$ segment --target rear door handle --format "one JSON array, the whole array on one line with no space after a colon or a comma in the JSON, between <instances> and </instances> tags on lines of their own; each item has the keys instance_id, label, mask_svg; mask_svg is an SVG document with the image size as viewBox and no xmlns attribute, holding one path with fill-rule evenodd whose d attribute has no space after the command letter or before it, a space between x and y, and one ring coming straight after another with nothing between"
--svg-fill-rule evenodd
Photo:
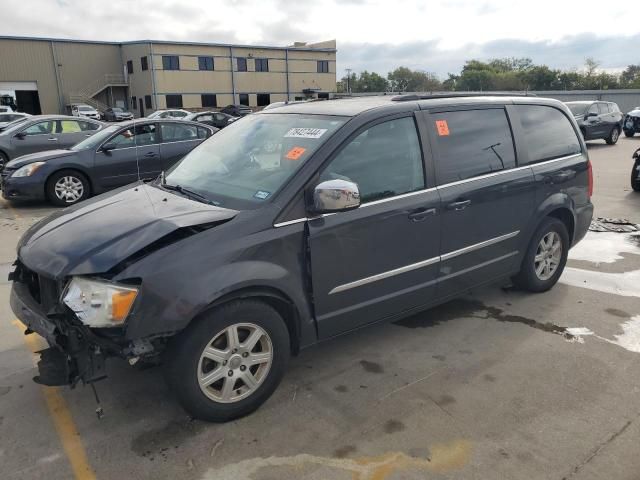
<instances>
[{"instance_id":1,"label":"rear door handle","mask_svg":"<svg viewBox=\"0 0 640 480\"><path fill-rule=\"evenodd\" d=\"M58 139L56 138L49 138L46 140L51 141L58 141Z\"/></svg>"},{"instance_id":2,"label":"rear door handle","mask_svg":"<svg viewBox=\"0 0 640 480\"><path fill-rule=\"evenodd\" d=\"M153 152L149 152L144 155L144 156L149 158L157 156L155 155L157 154Z\"/></svg>"},{"instance_id":3,"label":"rear door handle","mask_svg":"<svg viewBox=\"0 0 640 480\"><path fill-rule=\"evenodd\" d=\"M452 210L459 211L464 209L470 205L471 204L471 200L465 200L463 201L459 201L451 203L447 205L447 209Z\"/></svg>"},{"instance_id":4,"label":"rear door handle","mask_svg":"<svg viewBox=\"0 0 640 480\"><path fill-rule=\"evenodd\" d=\"M408 218L414 222L424 221L427 217L435 215L437 212L436 208L431 208L427 209L421 208L413 212L408 215Z\"/></svg>"}]
</instances>

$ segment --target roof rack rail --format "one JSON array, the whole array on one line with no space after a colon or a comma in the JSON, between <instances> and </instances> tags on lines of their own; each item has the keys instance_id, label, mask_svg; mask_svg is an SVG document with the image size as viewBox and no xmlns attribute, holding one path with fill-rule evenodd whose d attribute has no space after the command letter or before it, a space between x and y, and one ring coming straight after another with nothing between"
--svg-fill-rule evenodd
<instances>
[{"instance_id":1,"label":"roof rack rail","mask_svg":"<svg viewBox=\"0 0 640 480\"><path fill-rule=\"evenodd\" d=\"M480 97L509 97L513 96L522 97L535 97L538 95L528 92L478 92L474 93L470 92L444 92L440 93L420 94L397 95L392 98L392 101L413 101L430 99L451 98Z\"/></svg>"}]
</instances>

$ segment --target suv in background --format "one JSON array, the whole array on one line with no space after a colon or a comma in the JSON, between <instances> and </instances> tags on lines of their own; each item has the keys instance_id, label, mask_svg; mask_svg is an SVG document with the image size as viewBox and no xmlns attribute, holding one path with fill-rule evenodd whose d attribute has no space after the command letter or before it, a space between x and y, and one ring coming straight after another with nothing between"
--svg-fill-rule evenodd
<instances>
[{"instance_id":1,"label":"suv in background","mask_svg":"<svg viewBox=\"0 0 640 480\"><path fill-rule=\"evenodd\" d=\"M194 417L223 422L252 412L273 393L284 373L290 355L316 343L376 322L396 320L452 299L474 287L511 277L521 289L539 293L553 287L562 273L569 249L585 236L592 218L592 172L585 145L570 111L560 101L533 97L450 96L371 97L297 104L253 114L208 139L153 183L138 183L66 209L34 225L19 241L10 304L18 318L31 330L46 338L51 348L41 351L38 382L48 385L90 383L106 377L104 359L114 356L135 361L163 356L167 380L184 408ZM381 353L378 362L395 362Z\"/></svg>"},{"instance_id":2,"label":"suv in background","mask_svg":"<svg viewBox=\"0 0 640 480\"><path fill-rule=\"evenodd\" d=\"M90 118L96 120L101 120L101 114L93 107L89 105L85 104L75 104L71 106L71 112L72 116L79 117L85 117Z\"/></svg>"},{"instance_id":3,"label":"suv in background","mask_svg":"<svg viewBox=\"0 0 640 480\"><path fill-rule=\"evenodd\" d=\"M585 140L604 139L609 146L617 143L620 134L622 130L622 125L623 115L616 103L599 101L578 101L574 102L565 102L574 116L582 134Z\"/></svg>"},{"instance_id":4,"label":"suv in background","mask_svg":"<svg viewBox=\"0 0 640 480\"><path fill-rule=\"evenodd\" d=\"M625 115L624 123L623 125L624 133L626 137L633 137L635 133L640 133L640 106L636 107Z\"/></svg>"}]
</instances>

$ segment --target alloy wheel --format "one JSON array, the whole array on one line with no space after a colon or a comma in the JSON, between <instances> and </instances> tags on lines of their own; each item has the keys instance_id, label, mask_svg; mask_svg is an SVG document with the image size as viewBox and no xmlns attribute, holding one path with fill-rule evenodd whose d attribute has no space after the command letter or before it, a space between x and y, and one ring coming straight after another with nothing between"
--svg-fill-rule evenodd
<instances>
[{"instance_id":1,"label":"alloy wheel","mask_svg":"<svg viewBox=\"0 0 640 480\"><path fill-rule=\"evenodd\" d=\"M537 248L536 254L534 258L534 267L536 275L540 280L545 281L551 278L556 272L560 264L562 256L562 240L559 234L554 231L545 234L540 241Z\"/></svg>"},{"instance_id":2,"label":"alloy wheel","mask_svg":"<svg viewBox=\"0 0 640 480\"><path fill-rule=\"evenodd\" d=\"M56 197L60 200L66 203L73 203L81 199L84 193L84 187L83 183L79 178L72 176L62 176L55 184L54 189Z\"/></svg>"},{"instance_id":3,"label":"alloy wheel","mask_svg":"<svg viewBox=\"0 0 640 480\"><path fill-rule=\"evenodd\" d=\"M257 390L267 377L273 361L273 348L271 340L265 330L256 324L248 323L238 323L228 327L214 336L204 349L198 362L197 373L199 386L203 393L211 400L221 403L232 403L237 402L249 396Z\"/></svg>"}]
</instances>

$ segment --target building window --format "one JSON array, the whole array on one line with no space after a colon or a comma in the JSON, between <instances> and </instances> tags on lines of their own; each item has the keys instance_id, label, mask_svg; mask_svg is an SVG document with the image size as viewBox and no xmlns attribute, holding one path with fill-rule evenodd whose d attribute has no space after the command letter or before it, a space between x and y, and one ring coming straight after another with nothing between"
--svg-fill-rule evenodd
<instances>
[{"instance_id":1,"label":"building window","mask_svg":"<svg viewBox=\"0 0 640 480\"><path fill-rule=\"evenodd\" d=\"M136 96L132 96L131 99L132 109L137 110L137 100Z\"/></svg>"},{"instance_id":2,"label":"building window","mask_svg":"<svg viewBox=\"0 0 640 480\"><path fill-rule=\"evenodd\" d=\"M166 107L169 108L182 108L183 105L182 100L182 95L178 94L169 94L165 96L166 98Z\"/></svg>"},{"instance_id":3,"label":"building window","mask_svg":"<svg viewBox=\"0 0 640 480\"><path fill-rule=\"evenodd\" d=\"M268 64L268 59L262 58L256 58L255 61L255 71L258 72L267 72L269 71Z\"/></svg>"},{"instance_id":4,"label":"building window","mask_svg":"<svg viewBox=\"0 0 640 480\"><path fill-rule=\"evenodd\" d=\"M133 62L130 60L129 59L126 63L127 71L128 74L133 74Z\"/></svg>"},{"instance_id":5,"label":"building window","mask_svg":"<svg viewBox=\"0 0 640 480\"><path fill-rule=\"evenodd\" d=\"M165 70L178 70L180 69L179 64L179 56L175 55L164 55L162 56L163 68Z\"/></svg>"},{"instance_id":6,"label":"building window","mask_svg":"<svg viewBox=\"0 0 640 480\"><path fill-rule=\"evenodd\" d=\"M319 60L321 61L317 61L317 73L329 73L329 64L328 60Z\"/></svg>"},{"instance_id":7,"label":"building window","mask_svg":"<svg viewBox=\"0 0 640 480\"><path fill-rule=\"evenodd\" d=\"M202 107L217 107L217 99L215 94L202 94L201 97L201 103Z\"/></svg>"},{"instance_id":8,"label":"building window","mask_svg":"<svg viewBox=\"0 0 640 480\"><path fill-rule=\"evenodd\" d=\"M249 94L239 94L239 103L242 105L249 106Z\"/></svg>"},{"instance_id":9,"label":"building window","mask_svg":"<svg viewBox=\"0 0 640 480\"><path fill-rule=\"evenodd\" d=\"M140 58L141 64L141 70L144 71L148 70L148 57L146 56L144 56Z\"/></svg>"},{"instance_id":10,"label":"building window","mask_svg":"<svg viewBox=\"0 0 640 480\"><path fill-rule=\"evenodd\" d=\"M270 98L270 94L257 94L257 106L261 107L262 106L266 106L270 104L271 103Z\"/></svg>"},{"instance_id":11,"label":"building window","mask_svg":"<svg viewBox=\"0 0 640 480\"><path fill-rule=\"evenodd\" d=\"M246 72L247 70L247 59L243 57L239 57L236 59L237 63L237 71L242 72Z\"/></svg>"},{"instance_id":12,"label":"building window","mask_svg":"<svg viewBox=\"0 0 640 480\"><path fill-rule=\"evenodd\" d=\"M213 71L214 69L214 61L213 57L207 56L200 56L198 58L199 70L206 70Z\"/></svg>"},{"instance_id":13,"label":"building window","mask_svg":"<svg viewBox=\"0 0 640 480\"><path fill-rule=\"evenodd\" d=\"M152 100L150 95L145 95L145 108L151 109L152 107Z\"/></svg>"}]
</instances>

